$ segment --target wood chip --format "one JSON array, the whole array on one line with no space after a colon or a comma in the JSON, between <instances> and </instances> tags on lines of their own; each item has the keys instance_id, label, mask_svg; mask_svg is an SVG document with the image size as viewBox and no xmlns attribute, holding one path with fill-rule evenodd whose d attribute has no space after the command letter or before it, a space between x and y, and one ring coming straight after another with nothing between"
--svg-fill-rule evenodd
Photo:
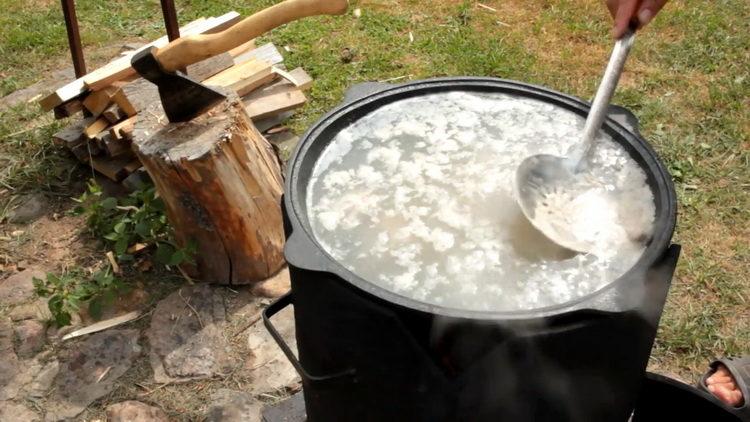
<instances>
[{"instance_id":1,"label":"wood chip","mask_svg":"<svg viewBox=\"0 0 750 422\"><path fill-rule=\"evenodd\" d=\"M85 335L94 333L126 323L135 319L140 315L140 311L132 311L132 312L113 318L95 323L91 325L71 332L62 337L62 340L67 340Z\"/></svg>"}]
</instances>

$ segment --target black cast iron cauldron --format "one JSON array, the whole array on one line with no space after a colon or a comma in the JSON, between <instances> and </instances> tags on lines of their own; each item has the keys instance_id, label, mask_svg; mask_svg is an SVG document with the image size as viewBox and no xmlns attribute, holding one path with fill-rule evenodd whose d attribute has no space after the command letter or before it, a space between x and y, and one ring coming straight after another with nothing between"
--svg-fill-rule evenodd
<instances>
[{"instance_id":1,"label":"black cast iron cauldron","mask_svg":"<svg viewBox=\"0 0 750 422\"><path fill-rule=\"evenodd\" d=\"M656 213L654 237L637 264L619 279L591 295L558 306L518 312L482 312L459 310L423 303L389 292L355 275L331 258L317 243L310 228L306 207L306 187L318 156L337 132L368 113L393 101L425 94L455 90L505 93L538 99L586 116L589 106L584 101L540 87L493 78L448 78L414 82L398 86L367 84L351 90L343 105L323 117L303 137L289 165L283 206L287 239L285 251L291 274L292 293L267 308L263 320L301 375L309 421L538 421L627 421L634 407L680 248L670 243L676 220L676 199L671 179L654 152L638 133L634 116L623 109L614 110L622 124L610 118L603 129L623 146L644 170L655 197ZM270 323L271 316L292 302L294 306L299 362Z\"/></svg>"}]
</instances>

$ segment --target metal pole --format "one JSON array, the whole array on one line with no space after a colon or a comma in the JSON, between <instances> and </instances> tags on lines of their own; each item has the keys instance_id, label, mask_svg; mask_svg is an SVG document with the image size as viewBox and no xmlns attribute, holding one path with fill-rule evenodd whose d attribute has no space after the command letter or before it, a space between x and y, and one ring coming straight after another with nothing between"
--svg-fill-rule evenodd
<instances>
[{"instance_id":1,"label":"metal pole","mask_svg":"<svg viewBox=\"0 0 750 422\"><path fill-rule=\"evenodd\" d=\"M161 0L162 11L169 41L172 41L180 37L179 27L174 2L174 0Z\"/></svg>"},{"instance_id":2,"label":"metal pole","mask_svg":"<svg viewBox=\"0 0 750 422\"><path fill-rule=\"evenodd\" d=\"M82 48L77 18L75 10L75 0L61 0L62 8L65 20L69 45L76 77L79 78L83 76L87 73Z\"/></svg>"}]
</instances>

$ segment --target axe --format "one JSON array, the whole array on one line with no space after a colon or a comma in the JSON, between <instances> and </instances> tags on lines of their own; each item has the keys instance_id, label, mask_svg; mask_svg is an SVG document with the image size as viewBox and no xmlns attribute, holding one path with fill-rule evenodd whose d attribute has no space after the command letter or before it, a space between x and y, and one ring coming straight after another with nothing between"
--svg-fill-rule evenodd
<instances>
[{"instance_id":1,"label":"axe","mask_svg":"<svg viewBox=\"0 0 750 422\"><path fill-rule=\"evenodd\" d=\"M190 35L176 40L161 48L145 49L132 57L131 65L142 77L157 85L164 111L170 122L181 122L190 120L206 111L227 97L217 91L193 80L178 70L200 61L228 51L283 24L309 16L322 15L341 15L348 9L348 0L286 0L246 18L224 31L213 34Z\"/></svg>"}]
</instances>

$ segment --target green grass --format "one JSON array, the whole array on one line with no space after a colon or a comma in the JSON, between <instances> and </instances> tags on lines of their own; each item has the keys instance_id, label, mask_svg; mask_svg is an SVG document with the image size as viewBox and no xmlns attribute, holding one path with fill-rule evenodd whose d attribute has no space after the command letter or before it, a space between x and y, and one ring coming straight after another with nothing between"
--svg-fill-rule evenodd
<instances>
[{"instance_id":1,"label":"green grass","mask_svg":"<svg viewBox=\"0 0 750 422\"><path fill-rule=\"evenodd\" d=\"M653 144L673 174L680 203L678 230L674 239L684 247L654 350L654 367L695 378L712 356L750 352L750 263L748 221L750 178L750 57L750 4L745 0L686 0L670 3L656 21L639 36L616 102L631 108L640 118L644 136ZM611 45L608 17L598 1L544 0L485 1L499 11L495 13L460 1L373 0L360 2L361 16L311 18L274 31L266 38L290 50L284 53L287 67L303 66L315 79L309 103L290 123L299 133L339 102L346 88L358 82L402 77L401 81L445 75L497 76L540 84L585 98L592 97ZM0 0L4 12L0 18L0 96L33 83L68 60L65 32L57 2L40 0L29 2ZM6 190L2 200L32 188L65 193L71 177L69 161L49 143L49 135L61 125L29 106L0 113L0 181ZM138 37L155 38L162 32L158 1L92 0L78 3L83 39L91 60L102 62L95 52L107 45ZM233 8L245 15L273 3L269 1L178 0L181 23L203 15L219 15ZM353 62L343 63L339 56L345 47L354 52ZM6 137L11 133L39 126L23 134Z\"/></svg>"}]
</instances>

